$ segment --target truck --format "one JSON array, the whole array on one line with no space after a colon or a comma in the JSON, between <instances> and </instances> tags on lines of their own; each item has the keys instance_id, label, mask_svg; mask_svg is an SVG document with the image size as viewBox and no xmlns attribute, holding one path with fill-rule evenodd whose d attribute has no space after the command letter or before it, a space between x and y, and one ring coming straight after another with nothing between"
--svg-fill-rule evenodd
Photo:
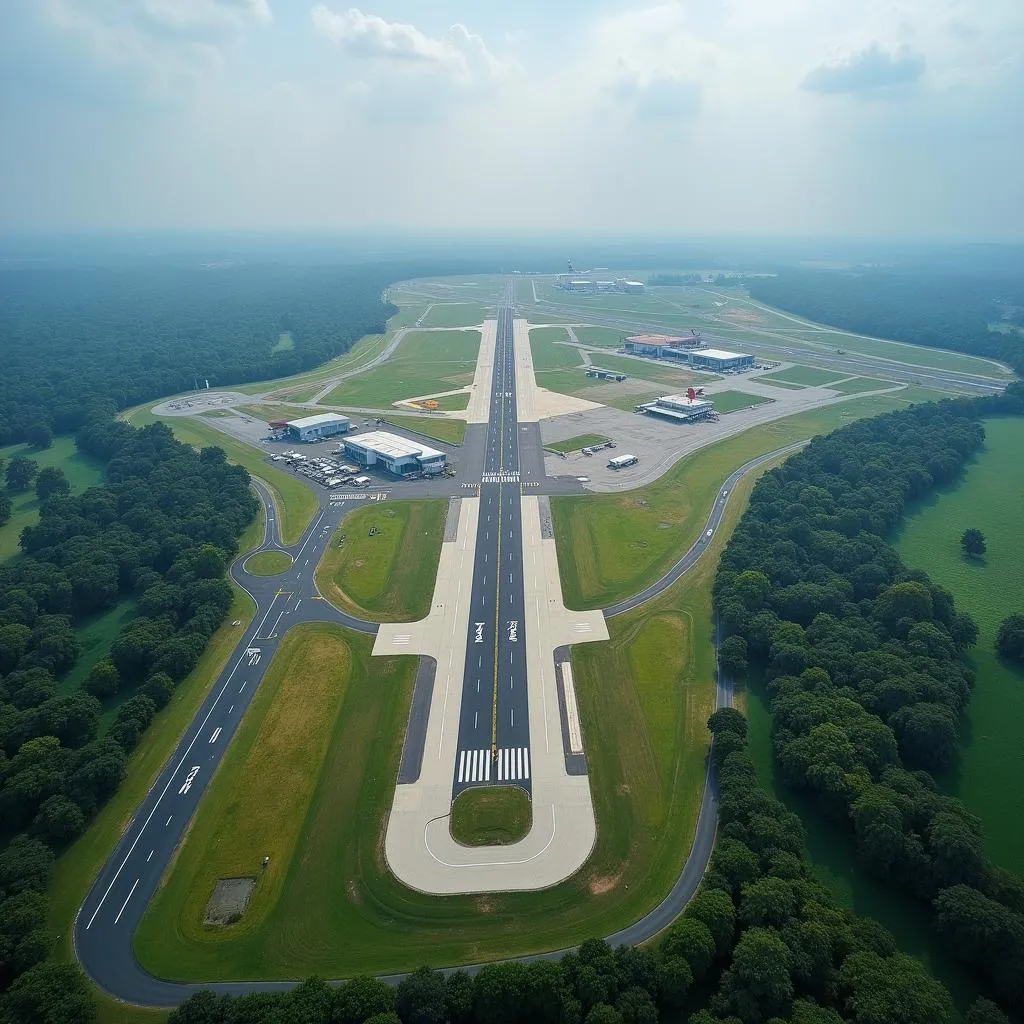
<instances>
[{"instance_id":1,"label":"truck","mask_svg":"<svg viewBox=\"0 0 1024 1024\"><path fill-rule=\"evenodd\" d=\"M626 454L611 458L607 464L608 468L616 470L636 464L640 461L637 456L630 454Z\"/></svg>"}]
</instances>

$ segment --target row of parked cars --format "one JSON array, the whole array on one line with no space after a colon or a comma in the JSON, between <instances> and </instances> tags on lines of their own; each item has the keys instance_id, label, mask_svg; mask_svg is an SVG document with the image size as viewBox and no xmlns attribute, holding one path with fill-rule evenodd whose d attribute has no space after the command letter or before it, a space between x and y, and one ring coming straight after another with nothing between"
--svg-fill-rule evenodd
<instances>
[{"instance_id":1,"label":"row of parked cars","mask_svg":"<svg viewBox=\"0 0 1024 1024\"><path fill-rule=\"evenodd\" d=\"M373 482L369 476L360 475L358 467L342 463L328 457L311 457L295 451L286 451L271 457L272 462L282 461L299 472L326 487L331 488L342 486L367 487Z\"/></svg>"}]
</instances>

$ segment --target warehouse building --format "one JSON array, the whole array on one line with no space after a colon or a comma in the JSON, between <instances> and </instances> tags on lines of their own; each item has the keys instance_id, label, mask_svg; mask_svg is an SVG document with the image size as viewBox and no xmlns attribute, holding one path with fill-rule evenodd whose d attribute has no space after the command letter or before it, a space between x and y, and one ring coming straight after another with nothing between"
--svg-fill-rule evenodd
<instances>
[{"instance_id":1,"label":"warehouse building","mask_svg":"<svg viewBox=\"0 0 1024 1024\"><path fill-rule=\"evenodd\" d=\"M665 418L678 422L694 422L707 419L717 419L718 416L711 401L702 397L690 397L686 395L670 395L658 399L654 402L637 406L636 411Z\"/></svg>"},{"instance_id":2,"label":"warehouse building","mask_svg":"<svg viewBox=\"0 0 1024 1024\"><path fill-rule=\"evenodd\" d=\"M724 372L732 370L750 369L754 366L755 358L752 354L742 354L724 350L710 348L700 351L695 351L689 357L689 361L693 367L718 372Z\"/></svg>"},{"instance_id":3,"label":"warehouse building","mask_svg":"<svg viewBox=\"0 0 1024 1024\"><path fill-rule=\"evenodd\" d=\"M689 352L705 347L705 343L699 331L692 329L690 334L682 336L655 334L649 334L627 337L624 342L624 349L628 353L659 358L687 359Z\"/></svg>"},{"instance_id":4,"label":"warehouse building","mask_svg":"<svg viewBox=\"0 0 1024 1024\"><path fill-rule=\"evenodd\" d=\"M289 435L294 439L303 442L309 442L347 432L350 428L351 424L348 417L333 413L326 413L289 421L285 425Z\"/></svg>"},{"instance_id":5,"label":"warehouse building","mask_svg":"<svg viewBox=\"0 0 1024 1024\"><path fill-rule=\"evenodd\" d=\"M446 469L446 453L387 431L372 431L347 439L343 442L346 453L365 467L378 466L397 476L408 476L421 472L426 475L438 475Z\"/></svg>"}]
</instances>

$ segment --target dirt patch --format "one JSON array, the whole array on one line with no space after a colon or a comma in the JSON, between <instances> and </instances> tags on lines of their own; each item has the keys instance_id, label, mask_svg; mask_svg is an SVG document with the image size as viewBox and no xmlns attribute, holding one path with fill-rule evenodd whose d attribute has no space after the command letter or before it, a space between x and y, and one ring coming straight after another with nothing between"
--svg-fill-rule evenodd
<instances>
[{"instance_id":1,"label":"dirt patch","mask_svg":"<svg viewBox=\"0 0 1024 1024\"><path fill-rule=\"evenodd\" d=\"M223 926L235 923L244 915L256 884L255 877L219 879L205 909L204 924L212 926Z\"/></svg>"},{"instance_id":2,"label":"dirt patch","mask_svg":"<svg viewBox=\"0 0 1024 1024\"><path fill-rule=\"evenodd\" d=\"M494 911L494 904L491 898L486 895L482 895L475 900L477 908L480 913L489 914Z\"/></svg>"},{"instance_id":3,"label":"dirt patch","mask_svg":"<svg viewBox=\"0 0 1024 1024\"><path fill-rule=\"evenodd\" d=\"M662 530L671 529L673 524L665 522L659 522L657 529Z\"/></svg>"},{"instance_id":4,"label":"dirt patch","mask_svg":"<svg viewBox=\"0 0 1024 1024\"><path fill-rule=\"evenodd\" d=\"M363 901L361 893L355 880L350 880L345 888L351 901L354 905L361 905Z\"/></svg>"},{"instance_id":5,"label":"dirt patch","mask_svg":"<svg viewBox=\"0 0 1024 1024\"><path fill-rule=\"evenodd\" d=\"M616 888L621 880L621 873L611 876L591 876L587 886L591 895L595 896L602 895Z\"/></svg>"}]
</instances>

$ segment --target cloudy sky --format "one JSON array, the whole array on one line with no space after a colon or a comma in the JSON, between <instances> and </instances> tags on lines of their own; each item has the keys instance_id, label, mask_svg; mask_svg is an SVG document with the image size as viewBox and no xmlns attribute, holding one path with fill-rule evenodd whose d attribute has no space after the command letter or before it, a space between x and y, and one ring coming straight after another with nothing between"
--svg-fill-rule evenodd
<instances>
[{"instance_id":1,"label":"cloudy sky","mask_svg":"<svg viewBox=\"0 0 1024 1024\"><path fill-rule=\"evenodd\" d=\"M0 229L301 228L389 227L721 235L851 235L885 237L1024 240L1024 4L1019 0L433 0L365 0L367 7L305 0L3 0L0 21Z\"/></svg>"}]
</instances>

